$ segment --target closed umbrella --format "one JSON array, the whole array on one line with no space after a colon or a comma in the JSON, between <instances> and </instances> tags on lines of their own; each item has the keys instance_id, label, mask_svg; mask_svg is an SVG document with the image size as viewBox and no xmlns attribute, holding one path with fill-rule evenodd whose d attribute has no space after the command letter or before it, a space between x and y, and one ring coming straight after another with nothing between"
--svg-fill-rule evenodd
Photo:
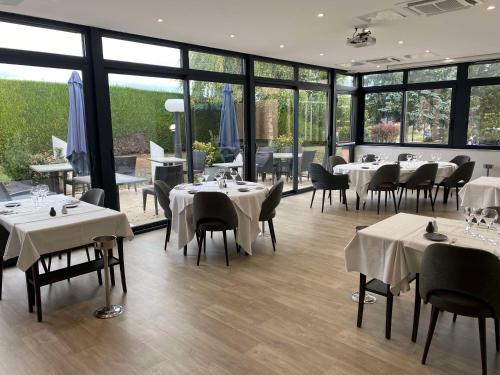
<instances>
[{"instance_id":1,"label":"closed umbrella","mask_svg":"<svg viewBox=\"0 0 500 375\"><path fill-rule=\"evenodd\" d=\"M223 101L221 110L221 114L219 134L219 145L221 154L225 162L232 162L240 150L240 146L237 122L236 113L232 92L232 88L230 84L224 84L223 89Z\"/></svg>"},{"instance_id":2,"label":"closed umbrella","mask_svg":"<svg viewBox=\"0 0 500 375\"><path fill-rule=\"evenodd\" d=\"M68 82L69 98L68 132L67 135L67 153L66 157L71 164L78 175L89 175L89 160L87 150L86 130L85 119L83 84L78 72L73 71Z\"/></svg>"}]
</instances>

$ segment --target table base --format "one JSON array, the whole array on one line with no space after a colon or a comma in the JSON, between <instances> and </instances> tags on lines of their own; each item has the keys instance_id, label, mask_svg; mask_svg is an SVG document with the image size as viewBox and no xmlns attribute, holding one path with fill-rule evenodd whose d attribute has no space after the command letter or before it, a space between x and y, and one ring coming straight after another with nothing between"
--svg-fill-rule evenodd
<instances>
[{"instance_id":1,"label":"table base","mask_svg":"<svg viewBox=\"0 0 500 375\"><path fill-rule=\"evenodd\" d=\"M377 299L373 294L366 292L365 295L364 303L367 304L372 304L376 303ZM351 297L354 302L359 303L359 292L354 292Z\"/></svg>"},{"instance_id":2,"label":"table base","mask_svg":"<svg viewBox=\"0 0 500 375\"><path fill-rule=\"evenodd\" d=\"M94 312L95 317L96 317L100 319L107 319L116 317L122 314L124 310L122 306L113 304L114 305L104 306L98 309Z\"/></svg>"}]
</instances>

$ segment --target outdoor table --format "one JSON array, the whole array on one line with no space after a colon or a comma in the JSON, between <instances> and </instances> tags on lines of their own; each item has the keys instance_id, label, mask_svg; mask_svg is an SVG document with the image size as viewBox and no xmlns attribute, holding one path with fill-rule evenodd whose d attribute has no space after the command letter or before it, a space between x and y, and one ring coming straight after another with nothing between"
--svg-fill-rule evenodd
<instances>
[{"instance_id":1,"label":"outdoor table","mask_svg":"<svg viewBox=\"0 0 500 375\"><path fill-rule=\"evenodd\" d=\"M149 161L160 163L164 165L169 165L183 163L187 160L185 159L184 159L176 157L171 156L173 157L155 157L147 158L147 160L151 160Z\"/></svg>"},{"instance_id":2,"label":"outdoor table","mask_svg":"<svg viewBox=\"0 0 500 375\"><path fill-rule=\"evenodd\" d=\"M241 161L232 161L234 162L218 163L214 163L213 166L226 169L236 168L240 168L243 167L243 162Z\"/></svg>"},{"instance_id":3,"label":"outdoor table","mask_svg":"<svg viewBox=\"0 0 500 375\"><path fill-rule=\"evenodd\" d=\"M487 177L483 176L473 180L464 185L464 187L460 190L459 195L461 199L461 205L465 207L483 208L500 206L500 177Z\"/></svg>"},{"instance_id":4,"label":"outdoor table","mask_svg":"<svg viewBox=\"0 0 500 375\"><path fill-rule=\"evenodd\" d=\"M60 173L63 172L63 181L66 181L68 172L73 171L73 166L69 163L57 163L55 164L50 164L30 165L30 169L38 173L45 174L49 174L49 189L54 192L61 193L60 184Z\"/></svg>"},{"instance_id":5,"label":"outdoor table","mask_svg":"<svg viewBox=\"0 0 500 375\"><path fill-rule=\"evenodd\" d=\"M39 261L46 255L66 250L75 249L87 246L92 246L92 238L102 235L114 235L118 237L118 258L111 258L109 263L111 267L119 264L122 277L122 288L126 291L123 257L123 238L133 239L133 234L130 225L124 213L78 201L61 195L53 195L42 199L37 205L34 200L28 199L17 200L20 206L12 208L5 207L9 202L0 203L0 223L9 233L4 258L9 259L17 257L17 267L26 273L29 304L29 311L32 312L36 300L38 321L42 320L40 291L39 287L87 273L94 272L103 268L103 259L93 260L68 267L39 274ZM67 214L60 213L64 204L79 202L76 207L67 209ZM56 211L57 215L53 217L49 215L49 211L52 206Z\"/></svg>"},{"instance_id":6,"label":"outdoor table","mask_svg":"<svg viewBox=\"0 0 500 375\"><path fill-rule=\"evenodd\" d=\"M350 188L356 192L357 196L356 209L359 209L359 204L360 200L365 201L367 196L367 188L373 176L380 166L381 166L387 163L380 162L382 163L357 163L341 164L334 167L334 173L341 174L349 174ZM418 162L400 162L400 182L407 182L416 169L427 162L423 161ZM456 164L448 162L438 162L438 169L436 179L437 183L450 176L457 168Z\"/></svg>"},{"instance_id":7,"label":"outdoor table","mask_svg":"<svg viewBox=\"0 0 500 375\"><path fill-rule=\"evenodd\" d=\"M257 238L259 231L259 218L261 206L267 195L267 188L262 185L252 182L245 182L245 185L237 185L236 183L227 181L227 189L219 189L217 181L210 181L200 185L186 184L180 184L170 191L170 206L172 213L172 230L177 233L177 246L180 250L191 241L195 234L195 228L193 220L193 199L194 195L189 191L204 191L227 192L227 194L235 206L238 218L237 243L243 248L245 252L251 255L252 251L251 243ZM244 187L251 190L247 192L241 192L237 190Z\"/></svg>"}]
</instances>

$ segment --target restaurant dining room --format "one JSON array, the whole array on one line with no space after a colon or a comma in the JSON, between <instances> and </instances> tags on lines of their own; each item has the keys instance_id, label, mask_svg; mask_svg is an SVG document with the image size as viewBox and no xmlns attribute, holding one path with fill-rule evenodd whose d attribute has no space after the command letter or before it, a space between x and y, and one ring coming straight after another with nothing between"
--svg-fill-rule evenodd
<instances>
[{"instance_id":1,"label":"restaurant dining room","mask_svg":"<svg viewBox=\"0 0 500 375\"><path fill-rule=\"evenodd\" d=\"M267 375L449 375L500 374L500 43L499 0L338 1L148 0L0 0L0 375L78 374Z\"/></svg>"}]
</instances>

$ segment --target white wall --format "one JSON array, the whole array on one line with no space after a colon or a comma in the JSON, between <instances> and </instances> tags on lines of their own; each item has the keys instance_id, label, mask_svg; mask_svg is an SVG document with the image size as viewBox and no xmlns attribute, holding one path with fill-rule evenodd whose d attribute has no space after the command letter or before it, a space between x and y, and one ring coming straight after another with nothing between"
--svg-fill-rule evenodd
<instances>
[{"instance_id":1,"label":"white wall","mask_svg":"<svg viewBox=\"0 0 500 375\"><path fill-rule=\"evenodd\" d=\"M441 160L450 160L457 155L469 155L472 161L476 162L473 178L486 175L486 169L482 166L485 164L493 164L493 168L490 171L490 176L500 177L500 151L490 150L464 149L436 148L414 147L405 147L360 145L355 147L355 153L354 160L358 160L359 156L368 153L376 154L385 153L392 159L397 160L397 156L401 153L411 153L415 154L422 153L424 160L431 160L431 155L435 153L440 153L442 157Z\"/></svg>"}]
</instances>

